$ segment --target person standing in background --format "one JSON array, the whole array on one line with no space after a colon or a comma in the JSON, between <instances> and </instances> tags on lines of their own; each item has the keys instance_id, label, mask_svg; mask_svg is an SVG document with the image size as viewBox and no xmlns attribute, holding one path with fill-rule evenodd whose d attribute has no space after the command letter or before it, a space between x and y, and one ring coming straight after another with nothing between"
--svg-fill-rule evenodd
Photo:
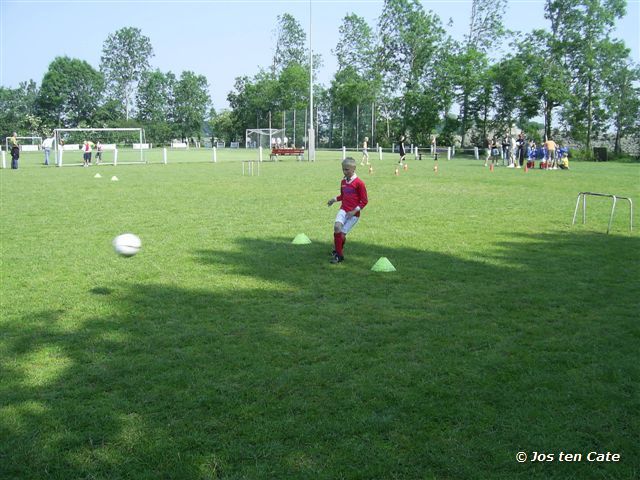
<instances>
[{"instance_id":1,"label":"person standing in background","mask_svg":"<svg viewBox=\"0 0 640 480\"><path fill-rule=\"evenodd\" d=\"M547 169L558 169L557 161L556 156L556 150L557 146L553 138L549 137L544 143L544 146L546 150L546 159Z\"/></svg>"},{"instance_id":2,"label":"person standing in background","mask_svg":"<svg viewBox=\"0 0 640 480\"><path fill-rule=\"evenodd\" d=\"M82 146L84 167L89 167L91 163L92 152L92 148L95 146L93 142L86 140L85 140Z\"/></svg>"},{"instance_id":3,"label":"person standing in background","mask_svg":"<svg viewBox=\"0 0 640 480\"><path fill-rule=\"evenodd\" d=\"M526 139L523 132L518 135L517 145L516 168L521 168L527 160L527 144Z\"/></svg>"},{"instance_id":4,"label":"person standing in background","mask_svg":"<svg viewBox=\"0 0 640 480\"><path fill-rule=\"evenodd\" d=\"M51 150L54 142L54 137L49 137L45 138L42 144L44 152L44 165L49 165L49 162Z\"/></svg>"},{"instance_id":5,"label":"person standing in background","mask_svg":"<svg viewBox=\"0 0 640 480\"><path fill-rule=\"evenodd\" d=\"M399 141L399 152L400 158L398 164L399 165L403 165L405 161L406 154L404 142L405 140L405 136L401 134Z\"/></svg>"},{"instance_id":6,"label":"person standing in background","mask_svg":"<svg viewBox=\"0 0 640 480\"><path fill-rule=\"evenodd\" d=\"M18 163L20 155L20 150L16 132L13 132L13 135L9 139L9 143L12 161L11 165L11 169L18 169Z\"/></svg>"},{"instance_id":7,"label":"person standing in background","mask_svg":"<svg viewBox=\"0 0 640 480\"><path fill-rule=\"evenodd\" d=\"M96 165L99 165L102 160L102 156L103 148L102 143L98 140L96 144L96 155L95 157L96 161Z\"/></svg>"},{"instance_id":8,"label":"person standing in background","mask_svg":"<svg viewBox=\"0 0 640 480\"><path fill-rule=\"evenodd\" d=\"M366 165L369 165L368 144L368 137L365 137L363 142L362 151L362 159L360 165L365 165L365 161L366 161Z\"/></svg>"}]
</instances>

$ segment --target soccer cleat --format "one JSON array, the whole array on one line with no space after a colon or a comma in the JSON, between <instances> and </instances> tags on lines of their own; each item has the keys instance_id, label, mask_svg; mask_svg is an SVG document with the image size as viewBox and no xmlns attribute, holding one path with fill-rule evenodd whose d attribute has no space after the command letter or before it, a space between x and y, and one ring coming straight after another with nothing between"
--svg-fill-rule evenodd
<instances>
[{"instance_id":1,"label":"soccer cleat","mask_svg":"<svg viewBox=\"0 0 640 480\"><path fill-rule=\"evenodd\" d=\"M344 258L344 256L338 255L337 253L331 258L330 263L335 264L342 262L343 262Z\"/></svg>"}]
</instances>

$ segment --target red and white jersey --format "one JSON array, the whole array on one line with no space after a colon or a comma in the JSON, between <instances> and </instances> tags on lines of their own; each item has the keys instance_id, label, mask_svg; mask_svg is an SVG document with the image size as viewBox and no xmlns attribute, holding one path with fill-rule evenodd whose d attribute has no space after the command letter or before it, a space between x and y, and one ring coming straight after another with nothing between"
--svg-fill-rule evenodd
<instances>
[{"instance_id":1,"label":"red and white jersey","mask_svg":"<svg viewBox=\"0 0 640 480\"><path fill-rule=\"evenodd\" d=\"M356 216L360 216L360 210L364 208L368 203L368 199L366 187L362 180L354 174L350 179L342 178L340 190L340 196L336 197L336 201L341 201L341 208L347 212L357 209Z\"/></svg>"}]
</instances>

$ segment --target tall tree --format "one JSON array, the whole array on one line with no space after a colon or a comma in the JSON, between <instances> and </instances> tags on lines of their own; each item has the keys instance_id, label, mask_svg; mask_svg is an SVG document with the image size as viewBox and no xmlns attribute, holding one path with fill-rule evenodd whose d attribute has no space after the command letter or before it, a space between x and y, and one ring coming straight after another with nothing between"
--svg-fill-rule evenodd
<instances>
[{"instance_id":1,"label":"tall tree","mask_svg":"<svg viewBox=\"0 0 640 480\"><path fill-rule=\"evenodd\" d=\"M136 86L142 74L150 68L149 60L153 55L153 49L149 38L143 35L140 29L132 27L125 27L109 35L103 45L100 69L104 76L110 93L115 98L120 99L123 105L126 120L129 119Z\"/></svg>"},{"instance_id":2,"label":"tall tree","mask_svg":"<svg viewBox=\"0 0 640 480\"><path fill-rule=\"evenodd\" d=\"M309 99L309 74L308 69L301 65L296 63L292 63L285 67L281 72L278 79L277 100L274 107L280 110L305 109Z\"/></svg>"},{"instance_id":3,"label":"tall tree","mask_svg":"<svg viewBox=\"0 0 640 480\"><path fill-rule=\"evenodd\" d=\"M262 70L252 78L245 76L236 78L233 91L228 94L227 98L233 113L232 117L235 130L239 138L243 138L247 128L264 128L268 126L269 112L279 110L279 93L282 87L275 76Z\"/></svg>"},{"instance_id":4,"label":"tall tree","mask_svg":"<svg viewBox=\"0 0 640 480\"><path fill-rule=\"evenodd\" d=\"M261 69L254 77L245 76L236 78L233 90L228 94L227 98L232 109L231 117L236 138L244 138L246 128L263 128L269 125L275 127L285 123L284 111L291 109L300 109L305 107L309 96L309 58L306 43L306 34L298 22L292 15L286 13L278 16L276 21L274 55L268 70ZM313 54L313 69L314 75L322 64L322 57L318 54Z\"/></svg>"},{"instance_id":5,"label":"tall tree","mask_svg":"<svg viewBox=\"0 0 640 480\"><path fill-rule=\"evenodd\" d=\"M284 68L293 63L303 65L308 63L306 55L306 35L299 23L291 14L286 13L277 16L275 33L276 39L275 51L273 57L271 70L273 74L279 74Z\"/></svg>"},{"instance_id":6,"label":"tall tree","mask_svg":"<svg viewBox=\"0 0 640 480\"><path fill-rule=\"evenodd\" d=\"M440 24L439 18L431 12L425 12L421 3L416 0L385 0L379 23L381 46L380 57L387 87L396 90L396 86L401 90L414 88L427 69L431 66L434 57L435 47L444 32Z\"/></svg>"},{"instance_id":7,"label":"tall tree","mask_svg":"<svg viewBox=\"0 0 640 480\"><path fill-rule=\"evenodd\" d=\"M339 36L337 44L333 52L336 57L339 71L350 66L363 75L367 75L374 69L375 47L375 36L371 28L363 17L353 14L349 14L344 17L339 28Z\"/></svg>"},{"instance_id":8,"label":"tall tree","mask_svg":"<svg viewBox=\"0 0 640 480\"><path fill-rule=\"evenodd\" d=\"M232 113L230 110L224 110L217 114L214 109L211 109L209 117L209 123L212 133L213 138L227 142L235 141L238 137L234 128Z\"/></svg>"},{"instance_id":9,"label":"tall tree","mask_svg":"<svg viewBox=\"0 0 640 480\"><path fill-rule=\"evenodd\" d=\"M517 56L523 66L528 83L528 89L523 91L522 101L535 98L541 111L544 121L545 137L550 138L553 122L553 111L564 104L569 99L569 82L567 69L563 66L559 42L553 33L540 30L534 30L521 41L516 44ZM530 114L526 116L530 118L535 115Z\"/></svg>"},{"instance_id":10,"label":"tall tree","mask_svg":"<svg viewBox=\"0 0 640 480\"><path fill-rule=\"evenodd\" d=\"M602 99L603 79L601 74L606 60L601 54L610 38L616 20L624 16L626 9L626 0L547 0L545 6L545 16L552 21L552 30L558 39L565 64L570 72L572 98L562 114L568 122L575 137L584 142L588 153L591 149L591 142L598 119L598 115L602 108Z\"/></svg>"},{"instance_id":11,"label":"tall tree","mask_svg":"<svg viewBox=\"0 0 640 480\"><path fill-rule=\"evenodd\" d=\"M465 36L464 43L466 47L472 48L480 52L486 52L490 49L494 49L497 41L505 34L504 24L502 20L505 15L507 0L472 0L471 13L468 32Z\"/></svg>"},{"instance_id":12,"label":"tall tree","mask_svg":"<svg viewBox=\"0 0 640 480\"><path fill-rule=\"evenodd\" d=\"M337 118L340 126L339 131L340 145L348 145L355 146L358 138L355 128L359 123L358 115L360 105L369 105L373 102L375 93L372 88L372 82L366 79L352 66L348 66L336 72L329 89L332 106L333 117ZM331 124L329 128L333 129L333 119L329 119Z\"/></svg>"},{"instance_id":13,"label":"tall tree","mask_svg":"<svg viewBox=\"0 0 640 480\"><path fill-rule=\"evenodd\" d=\"M174 97L174 90L176 82L176 77L172 72L164 73L158 70L143 73L141 78L136 96L137 110L137 116L140 120L149 121L169 120L172 113L172 105Z\"/></svg>"},{"instance_id":14,"label":"tall tree","mask_svg":"<svg viewBox=\"0 0 640 480\"><path fill-rule=\"evenodd\" d=\"M16 131L23 134L30 133L36 134L41 132L33 128L40 126L39 117L36 106L38 91L37 85L32 79L27 82L21 82L16 89L0 87L0 131L5 132L9 132Z\"/></svg>"},{"instance_id":15,"label":"tall tree","mask_svg":"<svg viewBox=\"0 0 640 480\"><path fill-rule=\"evenodd\" d=\"M460 107L460 131L461 141L463 146L467 144L467 133L472 126L472 120L474 117L473 105L476 101L478 96L482 94L483 90L483 80L486 76L489 68L489 60L486 53L478 51L474 48L461 45L455 49L453 57L448 65L453 71L456 99Z\"/></svg>"},{"instance_id":16,"label":"tall tree","mask_svg":"<svg viewBox=\"0 0 640 480\"><path fill-rule=\"evenodd\" d=\"M474 119L474 121L480 130L480 136L473 139L474 143L479 146L483 144L488 134L491 127L491 120L490 122L491 113L495 107L494 90L496 71L496 66L494 65L483 72L480 78L480 88L477 95L470 101L469 108L469 113Z\"/></svg>"},{"instance_id":17,"label":"tall tree","mask_svg":"<svg viewBox=\"0 0 640 480\"><path fill-rule=\"evenodd\" d=\"M536 116L538 112L538 103L536 98L530 94L530 83L526 64L522 62L522 57L509 55L497 63L492 68L492 75L494 87L493 96L496 115L494 125L499 134L509 132L516 118L521 122Z\"/></svg>"},{"instance_id":18,"label":"tall tree","mask_svg":"<svg viewBox=\"0 0 640 480\"><path fill-rule=\"evenodd\" d=\"M400 131L394 134L411 133L417 142L427 142L438 120L438 107L433 105L434 92L433 87L434 74L444 32L439 19L433 12L425 12L420 2L416 0L385 0L382 13L379 19L380 51L379 55L385 92L389 96L395 99L395 107L401 119Z\"/></svg>"},{"instance_id":19,"label":"tall tree","mask_svg":"<svg viewBox=\"0 0 640 480\"><path fill-rule=\"evenodd\" d=\"M454 63L457 68L456 75L457 98L460 106L461 116L460 126L461 130L462 144L465 145L466 133L470 125L473 97L484 91L482 84L482 80L488 65L487 52L492 49L505 33L504 25L502 20L506 9L506 0L473 0L471 6L471 13L469 23L469 29L463 41L458 47Z\"/></svg>"},{"instance_id":20,"label":"tall tree","mask_svg":"<svg viewBox=\"0 0 640 480\"><path fill-rule=\"evenodd\" d=\"M344 17L339 30L339 38L334 52L338 62L338 70L335 74L328 92L330 101L330 113L328 120L329 143L333 143L334 123L339 120L340 126L339 132L342 145L354 145L361 136L352 128L344 128L345 123L358 128L369 122L359 121L358 116L361 110L368 110L370 115L380 88L380 76L375 66L375 37L371 28L363 18L353 14ZM363 135L368 130L363 128ZM375 140L370 138L371 143Z\"/></svg>"},{"instance_id":21,"label":"tall tree","mask_svg":"<svg viewBox=\"0 0 640 480\"><path fill-rule=\"evenodd\" d=\"M208 91L208 83L206 78L202 75L197 75L190 71L184 71L181 76L175 87L175 119L176 129L180 134L183 139L193 137L200 139L205 120L211 101Z\"/></svg>"},{"instance_id":22,"label":"tall tree","mask_svg":"<svg viewBox=\"0 0 640 480\"><path fill-rule=\"evenodd\" d=\"M629 61L627 49L621 49L618 44L619 55L611 54L607 56L614 59L607 65L604 81L605 87L604 102L610 115L610 124L615 134L614 147L614 152L618 155L622 154L622 138L635 135L640 145L640 66Z\"/></svg>"},{"instance_id":23,"label":"tall tree","mask_svg":"<svg viewBox=\"0 0 640 480\"><path fill-rule=\"evenodd\" d=\"M101 103L104 81L102 74L89 65L86 61L64 57L57 57L50 65L43 78L37 101L38 110L45 121L55 126L72 128L73 127L90 125L94 115Z\"/></svg>"},{"instance_id":24,"label":"tall tree","mask_svg":"<svg viewBox=\"0 0 640 480\"><path fill-rule=\"evenodd\" d=\"M435 94L434 100L437 103L443 119L450 127L449 115L456 98L455 92L458 78L457 75L458 72L456 63L457 59L455 52L456 43L448 36L444 36L436 53L437 57L433 70L433 72L430 76L432 84L432 89Z\"/></svg>"},{"instance_id":25,"label":"tall tree","mask_svg":"<svg viewBox=\"0 0 640 480\"><path fill-rule=\"evenodd\" d=\"M176 77L172 72L164 73L159 70L144 72L140 80L136 97L137 111L137 117L145 126L147 138L154 142L166 141L170 139L175 110L174 92L176 84Z\"/></svg>"}]
</instances>

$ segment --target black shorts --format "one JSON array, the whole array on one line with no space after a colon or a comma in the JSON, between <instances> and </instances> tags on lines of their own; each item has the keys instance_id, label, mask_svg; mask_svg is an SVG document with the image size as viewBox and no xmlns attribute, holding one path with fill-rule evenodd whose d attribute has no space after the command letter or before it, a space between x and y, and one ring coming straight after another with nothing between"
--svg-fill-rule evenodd
<instances>
[{"instance_id":1,"label":"black shorts","mask_svg":"<svg viewBox=\"0 0 640 480\"><path fill-rule=\"evenodd\" d=\"M91 152L85 152L83 155L84 161L91 161Z\"/></svg>"}]
</instances>

